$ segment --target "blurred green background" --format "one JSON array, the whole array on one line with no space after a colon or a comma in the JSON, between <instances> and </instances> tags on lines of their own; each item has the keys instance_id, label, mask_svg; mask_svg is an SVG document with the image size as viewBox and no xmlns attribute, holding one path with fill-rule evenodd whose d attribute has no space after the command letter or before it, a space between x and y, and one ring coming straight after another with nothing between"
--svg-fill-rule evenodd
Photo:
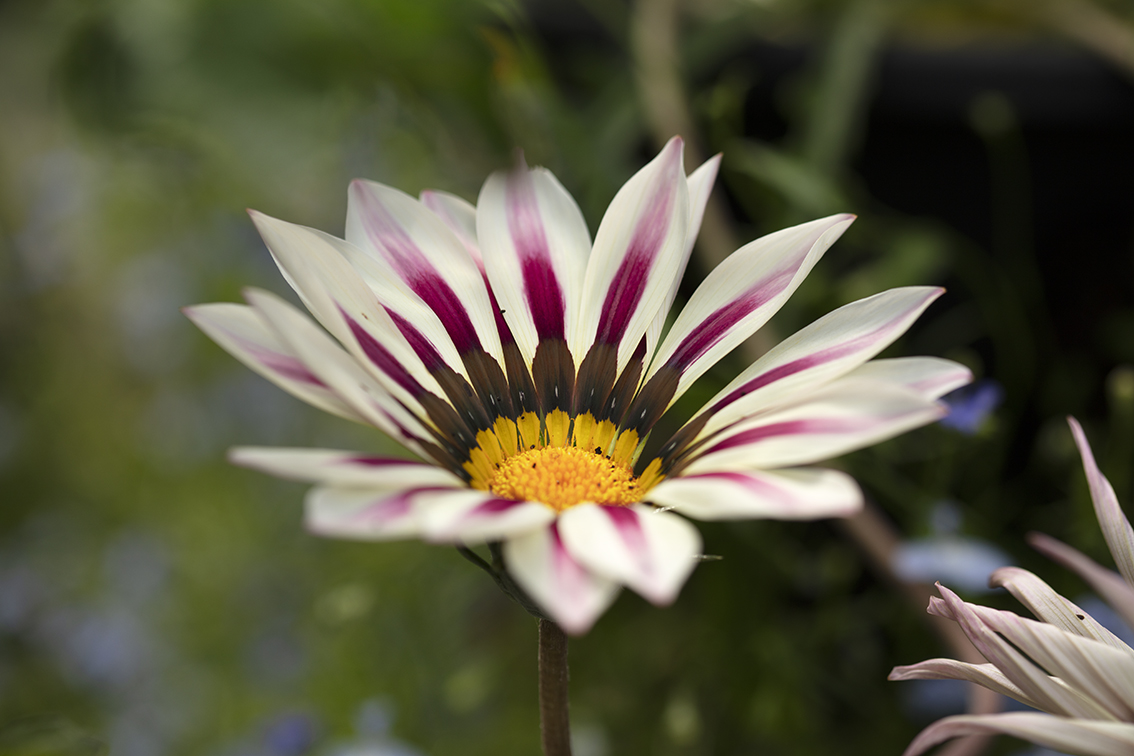
<instances>
[{"instance_id":1,"label":"blurred green background","mask_svg":"<svg viewBox=\"0 0 1134 756\"><path fill-rule=\"evenodd\" d=\"M901 284L946 284L950 290L891 354L940 354L969 364L982 388L958 399L954 427L933 426L843 460L904 542L892 562L880 565L836 522L706 524L706 552L725 559L700 565L675 606L660 611L628 592L570 652L576 754L898 754L922 725L964 707L963 688L885 682L891 666L949 653L893 578L945 582L977 594L988 570L1007 560L1033 569L1074 598L1084 587L1027 551L1022 534L1039 528L1107 561L1062 416L1080 416L1123 502L1131 501L1134 421L1134 287L1130 215L1134 205L1134 18L1122 1L676 0L541 2L415 0L2 0L0 21L0 754L227 755L231 756L536 754L535 623L453 550L413 542L375 545L315 539L301 530L302 487L227 466L224 450L237 443L390 450L384 438L304 406L238 365L179 315L183 304L239 299L242 285L286 291L243 208L342 234L347 181L364 176L413 192L432 186L475 200L481 181L523 147L529 163L549 166L578 200L593 231L614 191L674 132L703 157L723 150L722 180L683 294L733 245L782 226L840 210L861 216L752 350L855 298ZM725 360L686 402L692 409L742 368L751 349ZM1002 738L989 752L1021 753L1024 745Z\"/></svg>"}]
</instances>

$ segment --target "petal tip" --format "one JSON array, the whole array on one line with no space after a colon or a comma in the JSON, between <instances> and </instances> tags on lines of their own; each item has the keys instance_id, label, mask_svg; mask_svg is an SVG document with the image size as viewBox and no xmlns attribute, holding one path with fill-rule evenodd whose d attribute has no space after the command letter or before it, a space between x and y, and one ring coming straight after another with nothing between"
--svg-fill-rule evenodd
<instances>
[{"instance_id":1,"label":"petal tip","mask_svg":"<svg viewBox=\"0 0 1134 756\"><path fill-rule=\"evenodd\" d=\"M248 447L233 447L226 452L226 459L231 464L244 467L249 466L252 454L255 452Z\"/></svg>"}]
</instances>

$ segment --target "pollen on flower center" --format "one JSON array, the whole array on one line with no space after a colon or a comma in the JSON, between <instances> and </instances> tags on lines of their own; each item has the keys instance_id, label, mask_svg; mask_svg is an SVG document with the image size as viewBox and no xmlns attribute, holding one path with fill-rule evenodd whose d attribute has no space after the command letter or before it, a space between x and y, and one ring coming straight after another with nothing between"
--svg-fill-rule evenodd
<instances>
[{"instance_id":1,"label":"pollen on flower center","mask_svg":"<svg viewBox=\"0 0 1134 756\"><path fill-rule=\"evenodd\" d=\"M575 446L534 449L510 457L501 463L488 482L489 489L503 497L520 500L538 501L560 511L584 502L623 506L640 501L642 488L630 469L614 462L610 458Z\"/></svg>"}]
</instances>

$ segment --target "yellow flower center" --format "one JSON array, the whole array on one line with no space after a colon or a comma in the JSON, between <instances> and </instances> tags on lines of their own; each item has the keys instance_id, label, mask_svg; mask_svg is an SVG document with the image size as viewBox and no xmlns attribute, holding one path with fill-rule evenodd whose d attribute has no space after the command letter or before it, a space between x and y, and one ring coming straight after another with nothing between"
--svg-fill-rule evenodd
<instances>
[{"instance_id":1,"label":"yellow flower center","mask_svg":"<svg viewBox=\"0 0 1134 756\"><path fill-rule=\"evenodd\" d=\"M493 492L505 498L540 502L559 512L586 501L622 507L642 500L644 494L662 479L660 460L653 460L638 478L633 473L634 462L641 445L636 433L630 430L619 433L610 421L596 422L590 414L574 417L557 410L542 420L532 412L515 421L499 418L493 428L478 433L477 442L463 466L472 488Z\"/></svg>"},{"instance_id":2,"label":"yellow flower center","mask_svg":"<svg viewBox=\"0 0 1134 756\"><path fill-rule=\"evenodd\" d=\"M506 459L497 469L488 484L490 490L506 498L541 502L560 512L584 501L621 506L632 504L641 498L638 483L631 470L613 462L606 456L572 446L568 447L552 447L530 450Z\"/></svg>"}]
</instances>

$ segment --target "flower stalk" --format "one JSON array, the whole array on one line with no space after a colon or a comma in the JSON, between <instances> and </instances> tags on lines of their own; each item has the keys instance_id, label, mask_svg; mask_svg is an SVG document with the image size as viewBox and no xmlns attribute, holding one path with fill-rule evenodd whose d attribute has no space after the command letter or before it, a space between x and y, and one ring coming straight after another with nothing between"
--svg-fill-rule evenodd
<instances>
[{"instance_id":1,"label":"flower stalk","mask_svg":"<svg viewBox=\"0 0 1134 756\"><path fill-rule=\"evenodd\" d=\"M568 675L568 642L566 634L554 621L540 618L538 659L539 677L539 696L542 748L544 756L571 756L569 725Z\"/></svg>"}]
</instances>

